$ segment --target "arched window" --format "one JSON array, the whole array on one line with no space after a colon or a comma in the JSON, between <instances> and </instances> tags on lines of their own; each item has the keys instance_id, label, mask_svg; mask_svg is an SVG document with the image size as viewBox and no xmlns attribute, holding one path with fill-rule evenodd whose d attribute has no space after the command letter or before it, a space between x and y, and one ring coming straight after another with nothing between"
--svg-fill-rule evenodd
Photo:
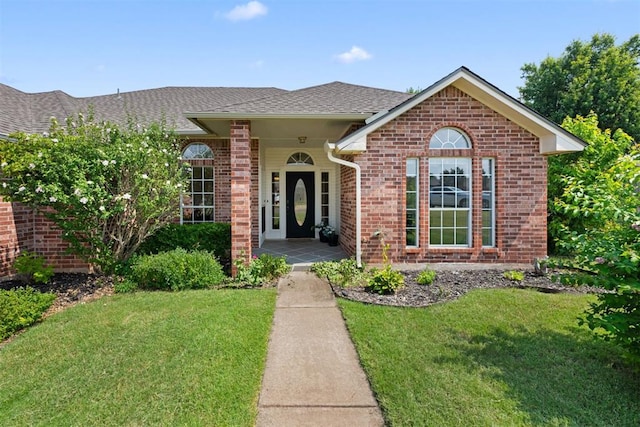
<instances>
[{"instance_id":1,"label":"arched window","mask_svg":"<svg viewBox=\"0 0 640 427\"><path fill-rule=\"evenodd\" d=\"M214 154L210 147L202 143L192 143L185 148L182 154L182 159L186 161L198 161L196 165L191 165L189 191L181 195L181 200L180 207L182 223L190 223L213 222L215 219L215 205L214 207L215 193L214 168L213 163Z\"/></svg>"},{"instance_id":2,"label":"arched window","mask_svg":"<svg viewBox=\"0 0 640 427\"><path fill-rule=\"evenodd\" d=\"M184 150L181 157L185 160L198 159L212 159L214 156L212 151L209 146L201 143L194 143L187 146Z\"/></svg>"},{"instance_id":3,"label":"arched window","mask_svg":"<svg viewBox=\"0 0 640 427\"><path fill-rule=\"evenodd\" d=\"M313 159L308 154L301 152L297 152L290 156L288 160L287 161L287 165L314 165Z\"/></svg>"},{"instance_id":4,"label":"arched window","mask_svg":"<svg viewBox=\"0 0 640 427\"><path fill-rule=\"evenodd\" d=\"M472 245L472 217L471 213L472 201L472 159L468 157L429 157L429 244L433 246L463 246L467 247ZM469 139L460 131L454 128L445 127L439 130L432 137L429 145L429 149L467 149L472 148Z\"/></svg>"},{"instance_id":5,"label":"arched window","mask_svg":"<svg viewBox=\"0 0 640 427\"><path fill-rule=\"evenodd\" d=\"M472 148L468 138L460 131L454 128L445 127L437 131L431 138L429 146L430 149L465 149Z\"/></svg>"}]
</instances>

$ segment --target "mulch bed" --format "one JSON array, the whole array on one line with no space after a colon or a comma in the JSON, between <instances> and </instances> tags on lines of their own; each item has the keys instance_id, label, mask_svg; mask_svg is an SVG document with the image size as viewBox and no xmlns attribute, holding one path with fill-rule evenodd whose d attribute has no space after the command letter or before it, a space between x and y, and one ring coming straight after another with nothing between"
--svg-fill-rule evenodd
<instances>
[{"instance_id":1,"label":"mulch bed","mask_svg":"<svg viewBox=\"0 0 640 427\"><path fill-rule=\"evenodd\" d=\"M50 281L46 284L29 284L29 286L41 292L49 292L54 293L57 297L52 305L42 317L46 317L78 303L85 303L99 298L103 296L113 294L113 278L109 276L101 276L79 273L56 273ZM0 289L4 289L9 290L14 288L28 286L20 280L10 280L8 281L0 281Z\"/></svg>"},{"instance_id":2,"label":"mulch bed","mask_svg":"<svg viewBox=\"0 0 640 427\"><path fill-rule=\"evenodd\" d=\"M436 303L454 300L471 290L482 288L526 288L548 293L566 292L571 293L602 293L602 289L585 286L575 287L568 287L552 280L552 274L542 275L537 275L532 271L525 272L524 280L517 282L503 277L504 270L494 269L484 269L480 270L467 270L437 271L437 277L431 285L420 285L415 281L419 271L402 271L405 278L405 287L390 295L381 295L369 292L361 287L344 288L332 285L333 290L336 296L371 304L410 307L424 307Z\"/></svg>"}]
</instances>

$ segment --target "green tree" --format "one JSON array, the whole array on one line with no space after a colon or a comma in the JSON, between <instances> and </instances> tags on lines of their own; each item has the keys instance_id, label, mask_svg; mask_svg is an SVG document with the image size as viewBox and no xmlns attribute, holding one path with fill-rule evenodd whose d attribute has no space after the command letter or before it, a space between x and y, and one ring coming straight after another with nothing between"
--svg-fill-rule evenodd
<instances>
[{"instance_id":1,"label":"green tree","mask_svg":"<svg viewBox=\"0 0 640 427\"><path fill-rule=\"evenodd\" d=\"M602 168L591 174L579 174L574 177L567 177L567 184L564 192L555 203L566 215L577 218L588 218L588 227L581 231L570 231L561 242L574 256L574 273L563 276L565 282L599 286L609 291L598 296L597 302L592 303L583 320L597 334L622 346L627 352L631 361L640 366L640 212L638 208L640 202L640 148L636 145L623 155L611 162L608 167Z\"/></svg>"},{"instance_id":2,"label":"green tree","mask_svg":"<svg viewBox=\"0 0 640 427\"><path fill-rule=\"evenodd\" d=\"M144 128L130 120L128 126L121 128L111 123L97 123L81 114L74 119L68 119L64 128L53 119L50 132L44 135L13 134L11 140L0 141L0 180L0 193L6 200L24 203L48 218L62 230L62 238L70 243L72 251L104 271L110 271L119 263L128 259L144 239L176 217L181 190L186 184L185 166L180 159L180 144L175 134L160 122Z\"/></svg>"},{"instance_id":3,"label":"green tree","mask_svg":"<svg viewBox=\"0 0 640 427\"><path fill-rule=\"evenodd\" d=\"M612 167L619 158L630 150L634 143L631 137L620 129L612 133L609 129L601 130L598 121L598 117L594 112L585 117L579 116L575 118L568 117L562 122L562 127L588 143L583 152L551 157L548 161L548 181L549 219L548 224L550 249L550 253L562 253L562 247L556 247L555 242L562 239L569 233L574 232L581 233L588 229L599 225L598 221L592 216L577 216L567 213L566 206L559 203L568 185L577 181L586 186L593 184L599 179L602 172Z\"/></svg>"},{"instance_id":4,"label":"green tree","mask_svg":"<svg viewBox=\"0 0 640 427\"><path fill-rule=\"evenodd\" d=\"M597 113L602 129L623 129L637 141L640 141L640 35L636 34L617 47L614 36L607 34L595 34L589 42L573 41L559 58L547 57L538 65L531 63L525 64L521 69L525 85L519 89L523 102L543 115L558 123L562 123L565 117L586 116L592 111Z\"/></svg>"}]
</instances>

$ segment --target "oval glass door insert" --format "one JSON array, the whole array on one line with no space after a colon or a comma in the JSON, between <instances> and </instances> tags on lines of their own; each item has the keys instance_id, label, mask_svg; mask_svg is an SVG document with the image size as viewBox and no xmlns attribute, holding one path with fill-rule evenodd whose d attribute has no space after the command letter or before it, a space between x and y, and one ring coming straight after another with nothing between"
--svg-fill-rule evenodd
<instances>
[{"instance_id":1,"label":"oval glass door insert","mask_svg":"<svg viewBox=\"0 0 640 427\"><path fill-rule=\"evenodd\" d=\"M294 209L296 221L300 227L304 224L307 214L307 193L305 184L302 179L298 179L294 189Z\"/></svg>"}]
</instances>

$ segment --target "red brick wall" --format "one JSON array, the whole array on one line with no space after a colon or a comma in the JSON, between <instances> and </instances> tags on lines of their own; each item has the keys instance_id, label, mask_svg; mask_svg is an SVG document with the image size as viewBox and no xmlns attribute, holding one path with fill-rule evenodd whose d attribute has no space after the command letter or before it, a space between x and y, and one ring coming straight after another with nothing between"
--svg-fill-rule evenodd
<instances>
[{"instance_id":1,"label":"red brick wall","mask_svg":"<svg viewBox=\"0 0 640 427\"><path fill-rule=\"evenodd\" d=\"M62 272L87 271L89 266L77 257L65 253L68 246L60 237L60 233L51 222L42 216L34 214L32 210L21 204L4 202L0 201L0 278L10 276L15 273L12 267L16 257L23 251L28 251L36 253L45 257L48 265L54 265L56 271Z\"/></svg>"},{"instance_id":2,"label":"red brick wall","mask_svg":"<svg viewBox=\"0 0 640 427\"><path fill-rule=\"evenodd\" d=\"M362 166L362 215L363 259L373 263L381 260L381 248L379 240L371 236L378 230L384 231L386 242L391 245L389 256L393 261L420 262L510 262L527 263L546 254L546 160L539 152L538 138L454 87L448 87L369 135L367 152L355 157L355 161ZM471 156L473 164L473 246L468 248L428 248L428 159L434 157ZM407 157L420 157L420 235L418 248L406 248L404 242L405 163ZM496 248L483 248L481 236L481 160L486 157L495 158L496 188ZM429 150L428 145L433 133L445 126L458 127L471 138L472 150ZM354 247L354 237L346 224L354 221L349 172L343 169L341 211L343 245L348 249Z\"/></svg>"}]
</instances>

